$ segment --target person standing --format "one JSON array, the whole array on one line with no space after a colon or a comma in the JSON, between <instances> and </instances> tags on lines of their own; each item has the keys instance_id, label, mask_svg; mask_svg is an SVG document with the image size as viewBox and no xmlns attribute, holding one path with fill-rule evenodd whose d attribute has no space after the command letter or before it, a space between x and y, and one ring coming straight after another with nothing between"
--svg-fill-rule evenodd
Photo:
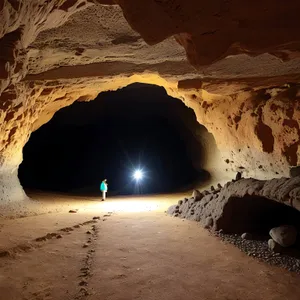
<instances>
[{"instance_id":1,"label":"person standing","mask_svg":"<svg viewBox=\"0 0 300 300\"><path fill-rule=\"evenodd\" d=\"M100 189L102 193L102 201L105 201L106 197L106 195L108 188L107 179L105 179L101 182Z\"/></svg>"}]
</instances>

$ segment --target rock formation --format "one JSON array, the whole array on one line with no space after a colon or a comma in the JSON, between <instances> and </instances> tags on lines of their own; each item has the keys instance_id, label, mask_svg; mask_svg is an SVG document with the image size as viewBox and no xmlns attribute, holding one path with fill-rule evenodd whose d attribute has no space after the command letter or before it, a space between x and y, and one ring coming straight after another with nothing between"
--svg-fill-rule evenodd
<instances>
[{"instance_id":1,"label":"rock formation","mask_svg":"<svg viewBox=\"0 0 300 300\"><path fill-rule=\"evenodd\" d=\"M177 204L170 207L168 211L170 215L200 222L206 228L210 228L215 231L222 230L226 233L238 233L258 231L268 233L269 231L272 238L278 237L275 241L280 244L279 240L288 240L287 245L296 235L294 230L289 236L284 229L292 226L273 228L282 224L292 224L300 228L299 214L300 206L300 177L295 178L284 178L268 180L259 180L250 178L228 183L220 190L216 193L211 192L205 195L194 190L192 197L181 200ZM292 210L290 207L297 208Z\"/></svg>"},{"instance_id":2,"label":"rock formation","mask_svg":"<svg viewBox=\"0 0 300 300\"><path fill-rule=\"evenodd\" d=\"M31 133L50 120L57 110L74 102L93 100L101 91L114 90L134 82L150 83L163 86L169 94L181 100L195 111L197 119L213 136L219 149L218 153L207 151L208 171L217 178L227 177L240 170L244 177L252 176L261 179L288 176L290 167L299 164L299 132L300 62L299 55L300 45L299 36L300 20L298 16L300 1L292 0L288 2L263 0L258 2L241 1L199 0L184 1L82 0L19 1L1 0L0 5L0 110L1 126L0 160L0 203L14 202L18 203L26 198L17 176L18 167L22 160L22 150Z\"/></svg>"}]
</instances>

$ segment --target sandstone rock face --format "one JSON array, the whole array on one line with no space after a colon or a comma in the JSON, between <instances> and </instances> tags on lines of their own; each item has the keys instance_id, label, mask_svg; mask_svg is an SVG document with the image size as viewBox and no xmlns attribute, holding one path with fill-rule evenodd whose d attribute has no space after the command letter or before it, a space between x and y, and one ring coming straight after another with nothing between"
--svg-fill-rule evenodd
<instances>
[{"instance_id":1,"label":"sandstone rock face","mask_svg":"<svg viewBox=\"0 0 300 300\"><path fill-rule=\"evenodd\" d=\"M203 145L206 150L207 170L216 178L232 178L236 172L242 172L243 176L267 179L289 175L289 167L299 165L300 76L299 37L300 20L298 14L300 7L299 1L291 0L287 6L282 2L263 0L259 2L239 1L175 1L91 0L11 1L5 0L0 2L0 117L1 121L0 162L0 203L15 202L26 198L17 177L17 169L22 160L22 149L32 132L51 119L57 110L74 102L93 100L101 91L114 90L134 82L150 83L163 86L170 95L181 100L194 111L198 121L212 134L218 149L209 150L211 144L209 135L203 138Z\"/></svg>"}]
</instances>

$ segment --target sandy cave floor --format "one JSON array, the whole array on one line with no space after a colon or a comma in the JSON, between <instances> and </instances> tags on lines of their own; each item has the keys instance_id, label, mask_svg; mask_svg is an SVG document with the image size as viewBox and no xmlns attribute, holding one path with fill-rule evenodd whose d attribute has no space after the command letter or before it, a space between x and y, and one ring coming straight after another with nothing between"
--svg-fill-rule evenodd
<instances>
[{"instance_id":1,"label":"sandy cave floor","mask_svg":"<svg viewBox=\"0 0 300 300\"><path fill-rule=\"evenodd\" d=\"M168 217L164 212L168 206L180 199L180 195L165 195L149 197L133 197L113 198L103 202L96 198L64 196L45 194L35 194L43 209L48 208L52 213L10 220L0 220L0 276L0 300L46 300L105 299L110 300L145 299L226 299L235 300L273 299L271 300L300 299L299 275L265 264L247 256L232 245L224 243L199 226L199 223ZM78 213L68 213L69 209L78 209ZM100 220L92 220L94 216L100 216Z\"/></svg>"}]
</instances>

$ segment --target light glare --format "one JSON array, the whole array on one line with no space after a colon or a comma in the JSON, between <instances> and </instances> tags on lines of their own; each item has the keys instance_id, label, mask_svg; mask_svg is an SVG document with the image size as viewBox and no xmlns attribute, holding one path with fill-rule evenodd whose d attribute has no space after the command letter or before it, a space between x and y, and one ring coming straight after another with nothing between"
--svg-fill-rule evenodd
<instances>
[{"instance_id":1,"label":"light glare","mask_svg":"<svg viewBox=\"0 0 300 300\"><path fill-rule=\"evenodd\" d=\"M134 179L138 181L142 179L143 178L143 174L141 170L136 170L133 175Z\"/></svg>"}]
</instances>

